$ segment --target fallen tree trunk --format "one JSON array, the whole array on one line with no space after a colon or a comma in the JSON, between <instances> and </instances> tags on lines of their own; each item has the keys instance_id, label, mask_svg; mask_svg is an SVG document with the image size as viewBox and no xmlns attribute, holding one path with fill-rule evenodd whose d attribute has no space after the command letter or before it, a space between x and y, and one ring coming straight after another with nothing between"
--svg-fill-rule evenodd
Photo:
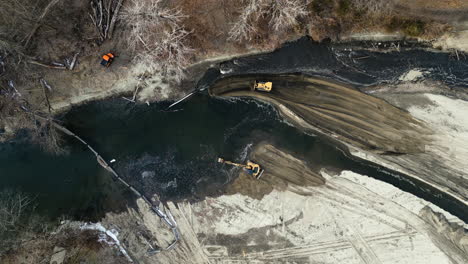
<instances>
[{"instance_id":1,"label":"fallen tree trunk","mask_svg":"<svg viewBox=\"0 0 468 264\"><path fill-rule=\"evenodd\" d=\"M43 93L46 100L46 101L48 108L49 114L50 114L52 109L48 96L48 91L50 92L52 89L50 85L43 79L41 79L40 82L43 89Z\"/></svg>"},{"instance_id":2,"label":"fallen tree trunk","mask_svg":"<svg viewBox=\"0 0 468 264\"><path fill-rule=\"evenodd\" d=\"M42 63L35 60L30 60L28 61L31 65L32 64L48 68L52 69L56 69L65 70L68 68L66 66L62 66L52 65Z\"/></svg>"}]
</instances>

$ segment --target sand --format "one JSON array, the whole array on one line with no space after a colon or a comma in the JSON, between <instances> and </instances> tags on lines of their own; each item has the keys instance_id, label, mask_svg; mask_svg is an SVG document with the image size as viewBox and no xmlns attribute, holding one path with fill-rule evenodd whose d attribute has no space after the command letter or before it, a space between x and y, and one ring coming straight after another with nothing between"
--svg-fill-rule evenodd
<instances>
[{"instance_id":1,"label":"sand","mask_svg":"<svg viewBox=\"0 0 468 264\"><path fill-rule=\"evenodd\" d=\"M431 133L423 124L404 111L393 106L382 100L363 93L345 84L325 79L298 75L256 75L238 77L234 76L225 78L218 81L209 89L211 95L216 96L253 97L271 103L277 107L284 118L289 122L306 131L320 133L337 138L342 141L366 150L378 153L404 154L424 152L425 136ZM248 88L257 79L273 80L273 90L269 93L252 91Z\"/></svg>"}]
</instances>

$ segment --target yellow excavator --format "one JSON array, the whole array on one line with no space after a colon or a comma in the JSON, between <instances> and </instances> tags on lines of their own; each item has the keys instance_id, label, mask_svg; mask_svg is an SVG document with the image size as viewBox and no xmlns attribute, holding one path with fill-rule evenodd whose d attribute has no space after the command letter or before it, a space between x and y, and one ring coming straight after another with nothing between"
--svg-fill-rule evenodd
<instances>
[{"instance_id":1,"label":"yellow excavator","mask_svg":"<svg viewBox=\"0 0 468 264\"><path fill-rule=\"evenodd\" d=\"M259 179L262 175L264 171L259 165L249 160L245 165L243 164L236 163L229 161L224 160L223 158L218 158L218 162L221 163L227 164L242 168L248 173L257 179Z\"/></svg>"},{"instance_id":2,"label":"yellow excavator","mask_svg":"<svg viewBox=\"0 0 468 264\"><path fill-rule=\"evenodd\" d=\"M252 90L254 90L266 92L271 92L272 88L272 82L263 82L255 81L252 87Z\"/></svg>"}]
</instances>

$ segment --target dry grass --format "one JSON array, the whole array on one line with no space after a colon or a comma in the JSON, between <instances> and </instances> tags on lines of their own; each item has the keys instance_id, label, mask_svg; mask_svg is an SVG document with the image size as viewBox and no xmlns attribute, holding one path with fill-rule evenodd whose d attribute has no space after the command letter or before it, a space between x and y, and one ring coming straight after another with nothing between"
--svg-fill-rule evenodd
<instances>
[{"instance_id":1,"label":"dry grass","mask_svg":"<svg viewBox=\"0 0 468 264\"><path fill-rule=\"evenodd\" d=\"M391 0L349 0L351 4L355 8L359 10L363 10L366 14L373 16L385 16L389 15L393 13L394 2Z\"/></svg>"},{"instance_id":2,"label":"dry grass","mask_svg":"<svg viewBox=\"0 0 468 264\"><path fill-rule=\"evenodd\" d=\"M121 255L115 248L99 241L101 235L98 231L86 230L82 231L74 227L68 227L66 223L65 226L59 226L53 233L37 232L21 232L13 239L9 241L8 251L0 252L0 263L11 264L22 263L26 264L49 263L51 257L55 246L64 248L66 251L64 263L75 264L85 263L92 264L121 264L128 263L127 259ZM16 245L13 247L9 245Z\"/></svg>"},{"instance_id":3,"label":"dry grass","mask_svg":"<svg viewBox=\"0 0 468 264\"><path fill-rule=\"evenodd\" d=\"M6 252L20 248L23 243L42 236L49 230L49 225L45 220L34 213L35 206L34 199L18 190L5 189L0 191L0 256L6 253Z\"/></svg>"},{"instance_id":4,"label":"dry grass","mask_svg":"<svg viewBox=\"0 0 468 264\"><path fill-rule=\"evenodd\" d=\"M435 9L442 10L468 9L468 1L464 0L410 0L412 1L404 0L395 0L394 2L397 4L411 8Z\"/></svg>"}]
</instances>

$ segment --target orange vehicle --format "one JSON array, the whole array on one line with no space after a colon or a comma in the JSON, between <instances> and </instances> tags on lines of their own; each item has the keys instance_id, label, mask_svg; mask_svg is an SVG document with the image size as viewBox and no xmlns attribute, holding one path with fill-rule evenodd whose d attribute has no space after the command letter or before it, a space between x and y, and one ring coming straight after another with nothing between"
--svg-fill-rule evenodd
<instances>
[{"instance_id":1,"label":"orange vehicle","mask_svg":"<svg viewBox=\"0 0 468 264\"><path fill-rule=\"evenodd\" d=\"M102 56L101 66L102 65L106 67L109 67L113 61L113 60L115 57L116 56L112 53L110 52Z\"/></svg>"}]
</instances>

